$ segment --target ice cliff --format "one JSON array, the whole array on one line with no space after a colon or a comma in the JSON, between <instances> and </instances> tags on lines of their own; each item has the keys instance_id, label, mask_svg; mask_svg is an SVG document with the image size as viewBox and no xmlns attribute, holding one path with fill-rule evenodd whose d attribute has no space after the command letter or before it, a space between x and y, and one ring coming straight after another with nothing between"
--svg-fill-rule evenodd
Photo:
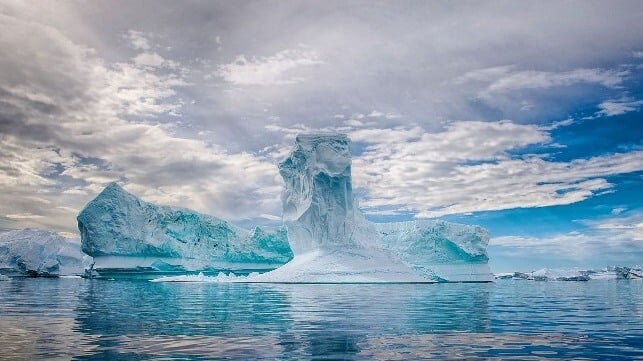
<instances>
[{"instance_id":1,"label":"ice cliff","mask_svg":"<svg viewBox=\"0 0 643 361\"><path fill-rule=\"evenodd\" d=\"M65 238L56 233L37 229L24 229L0 233L0 271L5 274L14 275L43 276L82 275L86 266L90 265L92 261L90 257L81 252L79 240Z\"/></svg>"},{"instance_id":2,"label":"ice cliff","mask_svg":"<svg viewBox=\"0 0 643 361\"><path fill-rule=\"evenodd\" d=\"M290 260L292 255L284 228L257 227L250 231L235 226L223 220L186 209L157 205L146 202L127 192L115 183L111 183L79 213L77 218L82 244L82 250L95 258L95 269L138 268L150 268L156 270L251 269L272 269Z\"/></svg>"}]
</instances>

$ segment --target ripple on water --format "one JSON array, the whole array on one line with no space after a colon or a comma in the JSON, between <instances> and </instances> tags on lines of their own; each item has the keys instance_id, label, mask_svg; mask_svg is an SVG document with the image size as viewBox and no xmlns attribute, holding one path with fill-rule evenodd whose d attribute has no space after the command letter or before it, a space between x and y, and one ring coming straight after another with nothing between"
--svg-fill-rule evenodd
<instances>
[{"instance_id":1,"label":"ripple on water","mask_svg":"<svg viewBox=\"0 0 643 361\"><path fill-rule=\"evenodd\" d=\"M554 282L503 281L491 284L377 285L287 285L155 283L131 280L108 281L76 279L15 279L0 284L0 359L187 359L194 360L219 358L242 359L369 359L398 360L430 358L507 359L627 359L643 357L643 282L626 281Z\"/></svg>"}]
</instances>

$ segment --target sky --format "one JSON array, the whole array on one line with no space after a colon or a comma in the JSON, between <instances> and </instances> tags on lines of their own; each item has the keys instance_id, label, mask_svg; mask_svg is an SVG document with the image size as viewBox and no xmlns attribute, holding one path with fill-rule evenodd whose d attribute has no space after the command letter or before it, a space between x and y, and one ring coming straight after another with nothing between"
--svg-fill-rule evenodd
<instances>
[{"instance_id":1,"label":"sky","mask_svg":"<svg viewBox=\"0 0 643 361\"><path fill-rule=\"evenodd\" d=\"M354 190L368 219L378 222L433 218L483 226L490 230L489 254L493 271L643 264L643 2L637 1L322 1L0 1L0 229L40 228L77 234L75 217L82 207L113 180L147 201L184 207L221 217L243 226L280 224L282 182L275 165L287 155L296 134L317 131L345 132L352 140Z\"/></svg>"}]
</instances>

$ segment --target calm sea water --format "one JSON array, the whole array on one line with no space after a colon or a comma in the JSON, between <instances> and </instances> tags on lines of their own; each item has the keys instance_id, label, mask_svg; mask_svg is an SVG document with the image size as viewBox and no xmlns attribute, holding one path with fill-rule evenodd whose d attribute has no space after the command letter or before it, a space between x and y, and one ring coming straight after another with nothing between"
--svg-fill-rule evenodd
<instances>
[{"instance_id":1,"label":"calm sea water","mask_svg":"<svg viewBox=\"0 0 643 361\"><path fill-rule=\"evenodd\" d=\"M339 360L366 359L397 360L438 358L451 359L632 359L643 359L643 281L544 282L507 281L485 284L379 285L294 285L153 283L142 280L14 279L9 282L0 282L0 358L14 360L145 360L262 359L293 360L308 359Z\"/></svg>"}]
</instances>

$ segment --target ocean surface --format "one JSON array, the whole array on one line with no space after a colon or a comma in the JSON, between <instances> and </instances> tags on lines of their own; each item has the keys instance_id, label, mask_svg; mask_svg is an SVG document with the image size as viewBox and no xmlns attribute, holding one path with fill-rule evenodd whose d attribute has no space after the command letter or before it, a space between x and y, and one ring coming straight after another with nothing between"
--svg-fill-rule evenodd
<instances>
[{"instance_id":1,"label":"ocean surface","mask_svg":"<svg viewBox=\"0 0 643 361\"><path fill-rule=\"evenodd\" d=\"M272 284L154 283L143 280L33 279L16 278L0 283L0 360L194 360L227 359L258 360L342 360L491 359L595 359L600 360L643 359L643 281L613 280L594 280L587 282L543 282L506 280L483 284L300 285Z\"/></svg>"}]
</instances>

